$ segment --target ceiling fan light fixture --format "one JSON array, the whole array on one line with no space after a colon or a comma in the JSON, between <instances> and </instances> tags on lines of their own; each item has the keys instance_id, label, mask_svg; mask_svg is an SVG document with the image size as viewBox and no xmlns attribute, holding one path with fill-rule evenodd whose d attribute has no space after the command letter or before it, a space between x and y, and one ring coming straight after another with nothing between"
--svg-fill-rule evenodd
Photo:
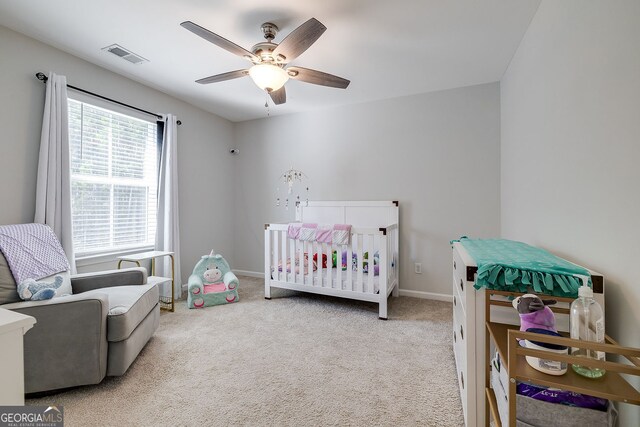
<instances>
[{"instance_id":1,"label":"ceiling fan light fixture","mask_svg":"<svg viewBox=\"0 0 640 427\"><path fill-rule=\"evenodd\" d=\"M285 104L287 96L284 86L288 79L292 78L300 82L309 83L322 86L345 89L349 86L349 80L330 74L316 70L299 67L285 67L308 49L325 31L326 27L315 18L310 18L295 29L278 44L273 42L279 28L272 23L263 23L262 29L266 41L255 44L250 51L213 32L190 21L186 21L179 24L184 28L205 40L233 54L249 60L252 64L251 68L226 72L196 80L197 84L206 84L222 82L243 77L249 74L256 85L267 93L275 105Z\"/></svg>"},{"instance_id":2,"label":"ceiling fan light fixture","mask_svg":"<svg viewBox=\"0 0 640 427\"><path fill-rule=\"evenodd\" d=\"M278 90L286 83L289 78L289 76L285 70L272 64L266 63L256 64L249 69L249 75L257 86L261 89L269 92Z\"/></svg>"}]
</instances>

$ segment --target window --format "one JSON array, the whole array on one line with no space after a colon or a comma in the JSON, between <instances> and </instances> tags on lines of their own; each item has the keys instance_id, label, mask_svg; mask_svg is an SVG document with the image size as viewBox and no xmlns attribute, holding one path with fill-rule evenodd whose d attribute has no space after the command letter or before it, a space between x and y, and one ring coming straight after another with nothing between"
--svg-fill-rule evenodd
<instances>
[{"instance_id":1,"label":"window","mask_svg":"<svg viewBox=\"0 0 640 427\"><path fill-rule=\"evenodd\" d=\"M70 145L73 239L75 251L79 256L153 246L155 239L158 167L157 124L69 98L69 137Z\"/></svg>"}]
</instances>

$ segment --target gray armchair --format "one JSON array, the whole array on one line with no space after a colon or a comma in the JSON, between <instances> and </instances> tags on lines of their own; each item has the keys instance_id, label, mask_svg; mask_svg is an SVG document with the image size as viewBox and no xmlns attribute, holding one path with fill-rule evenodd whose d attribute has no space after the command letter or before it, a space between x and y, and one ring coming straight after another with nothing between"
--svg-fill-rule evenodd
<instances>
[{"instance_id":1,"label":"gray armchair","mask_svg":"<svg viewBox=\"0 0 640 427\"><path fill-rule=\"evenodd\" d=\"M24 337L25 392L30 393L53 390L101 382L105 375L116 376L124 374L157 328L159 323L158 287L146 283L147 273L144 268L132 268L71 276L73 295L56 297L43 301L21 301L15 291L15 282L7 266L4 256L0 252L0 307L32 316L38 321Z\"/></svg>"}]
</instances>

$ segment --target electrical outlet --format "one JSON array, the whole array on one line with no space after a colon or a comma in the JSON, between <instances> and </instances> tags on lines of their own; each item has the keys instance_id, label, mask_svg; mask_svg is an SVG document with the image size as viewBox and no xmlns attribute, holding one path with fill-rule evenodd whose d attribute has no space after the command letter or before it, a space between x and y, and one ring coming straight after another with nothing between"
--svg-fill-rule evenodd
<instances>
[{"instance_id":1,"label":"electrical outlet","mask_svg":"<svg viewBox=\"0 0 640 427\"><path fill-rule=\"evenodd\" d=\"M422 267L421 263L415 263L414 265L415 269L415 273L418 274L422 274Z\"/></svg>"}]
</instances>

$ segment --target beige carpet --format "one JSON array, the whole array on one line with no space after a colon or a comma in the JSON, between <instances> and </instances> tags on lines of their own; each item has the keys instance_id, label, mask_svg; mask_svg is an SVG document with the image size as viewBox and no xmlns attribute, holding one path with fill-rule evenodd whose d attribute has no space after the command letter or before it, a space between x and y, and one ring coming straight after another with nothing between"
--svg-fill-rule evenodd
<instances>
[{"instance_id":1,"label":"beige carpet","mask_svg":"<svg viewBox=\"0 0 640 427\"><path fill-rule=\"evenodd\" d=\"M130 426L165 425L169 426L234 425L267 426L278 425L301 426L332 425L389 425L459 426L464 422L458 393L451 338L451 304L404 297L390 299L389 321L379 320L375 304L275 290L270 301L263 299L263 280L241 277L240 303L189 311L182 300L174 313L163 313L159 329L124 376L106 379L99 384L27 401L31 405L64 405L66 426Z\"/></svg>"}]
</instances>

